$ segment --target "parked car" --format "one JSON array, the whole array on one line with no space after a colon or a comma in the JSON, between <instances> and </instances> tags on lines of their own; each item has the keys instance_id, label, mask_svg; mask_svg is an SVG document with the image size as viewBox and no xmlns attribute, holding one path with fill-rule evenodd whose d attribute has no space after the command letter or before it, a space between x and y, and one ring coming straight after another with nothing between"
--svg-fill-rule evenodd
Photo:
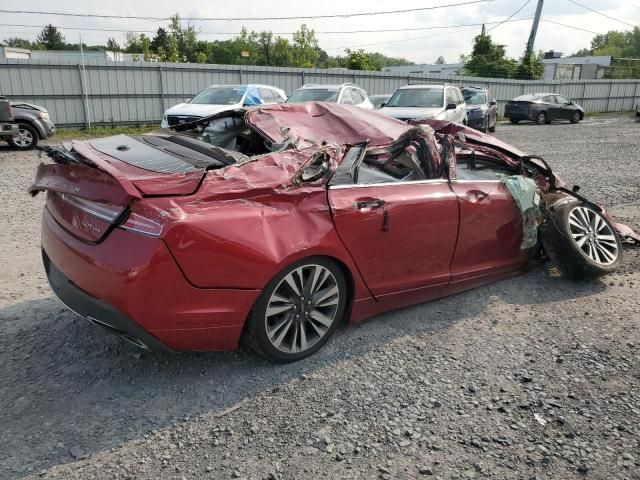
<instances>
[{"instance_id":1,"label":"parked car","mask_svg":"<svg viewBox=\"0 0 640 480\"><path fill-rule=\"evenodd\" d=\"M298 103L310 101L316 101L331 102L348 105L352 105L366 109L373 109L374 107L370 101L365 90L352 83L345 83L337 85L322 85L310 84L304 85L292 93L285 103Z\"/></svg>"},{"instance_id":2,"label":"parked car","mask_svg":"<svg viewBox=\"0 0 640 480\"><path fill-rule=\"evenodd\" d=\"M485 133L490 132L495 132L497 121L497 103L492 93L489 88L475 87L465 87L461 89L467 108L468 113L467 120L467 124L471 127L479 130Z\"/></svg>"},{"instance_id":3,"label":"parked car","mask_svg":"<svg viewBox=\"0 0 640 480\"><path fill-rule=\"evenodd\" d=\"M516 124L522 120L529 120L534 122L539 125L548 124L555 120L567 120L571 123L579 123L584 117L584 109L579 105L564 96L553 93L535 93L520 96L508 101L505 106L505 115L512 123Z\"/></svg>"},{"instance_id":4,"label":"parked car","mask_svg":"<svg viewBox=\"0 0 640 480\"><path fill-rule=\"evenodd\" d=\"M14 122L12 110L9 101L6 97L0 96L0 141L8 141L18 135L18 126Z\"/></svg>"},{"instance_id":5,"label":"parked car","mask_svg":"<svg viewBox=\"0 0 640 480\"><path fill-rule=\"evenodd\" d=\"M168 109L164 113L161 123L161 128L168 128L182 123L186 123L224 111L236 108L250 106L266 105L285 102L286 92L276 87L268 85L248 84L250 85L211 85L200 92L186 102L178 104Z\"/></svg>"},{"instance_id":6,"label":"parked car","mask_svg":"<svg viewBox=\"0 0 640 480\"><path fill-rule=\"evenodd\" d=\"M370 95L369 98L375 109L379 109L383 107L386 102L390 99L392 95L390 94L378 94L374 95Z\"/></svg>"},{"instance_id":7,"label":"parked car","mask_svg":"<svg viewBox=\"0 0 640 480\"><path fill-rule=\"evenodd\" d=\"M11 102L11 106L13 113L14 121L17 125L17 135L8 141L13 148L20 150L27 150L33 148L38 144L40 140L49 138L54 134L56 129L55 125L51 120L49 113L44 107L28 103L20 102Z\"/></svg>"},{"instance_id":8,"label":"parked car","mask_svg":"<svg viewBox=\"0 0 640 480\"><path fill-rule=\"evenodd\" d=\"M71 310L140 347L164 350L227 350L236 348L241 338L261 355L278 362L295 361L318 351L344 319L354 323L382 312L451 294L497 280L523 270L540 249L539 231L547 253L568 276L582 278L607 274L619 267L622 247L619 233L640 242L640 237L628 227L617 223L600 207L565 186L545 161L463 125L433 120L405 123L378 113L323 101L230 111L174 128L176 132L102 138L44 149L54 163L40 165L30 192L47 191L41 234L44 267L53 291ZM234 127L220 136L208 131L209 124L224 119ZM230 132L237 136L233 152L217 145L219 139L227 145Z\"/></svg>"},{"instance_id":9,"label":"parked car","mask_svg":"<svg viewBox=\"0 0 640 480\"><path fill-rule=\"evenodd\" d=\"M458 123L467 123L467 108L460 89L452 85L427 85L411 84L399 88L379 111L403 121L414 119L431 119L446 120Z\"/></svg>"}]
</instances>

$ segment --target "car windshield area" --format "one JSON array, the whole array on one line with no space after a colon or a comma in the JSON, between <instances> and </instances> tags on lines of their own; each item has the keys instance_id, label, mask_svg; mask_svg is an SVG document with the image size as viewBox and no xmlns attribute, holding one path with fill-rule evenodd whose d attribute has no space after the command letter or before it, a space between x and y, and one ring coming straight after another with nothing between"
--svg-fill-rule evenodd
<instances>
[{"instance_id":1,"label":"car windshield area","mask_svg":"<svg viewBox=\"0 0 640 480\"><path fill-rule=\"evenodd\" d=\"M463 89L462 91L465 103L471 105L482 105L486 104L487 100L486 93L482 91L472 90Z\"/></svg>"},{"instance_id":2,"label":"car windshield area","mask_svg":"<svg viewBox=\"0 0 640 480\"><path fill-rule=\"evenodd\" d=\"M240 102L246 90L246 87L211 87L213 88L208 88L202 91L192 98L189 103L194 104L232 105Z\"/></svg>"},{"instance_id":3,"label":"car windshield area","mask_svg":"<svg viewBox=\"0 0 640 480\"><path fill-rule=\"evenodd\" d=\"M315 89L300 89L294 92L286 101L286 103L299 103L309 101L334 102L337 101L339 91L331 89L313 88Z\"/></svg>"},{"instance_id":4,"label":"car windshield area","mask_svg":"<svg viewBox=\"0 0 640 480\"><path fill-rule=\"evenodd\" d=\"M387 103L385 107L409 107L432 108L443 108L444 104L443 88L406 88L397 90Z\"/></svg>"}]
</instances>

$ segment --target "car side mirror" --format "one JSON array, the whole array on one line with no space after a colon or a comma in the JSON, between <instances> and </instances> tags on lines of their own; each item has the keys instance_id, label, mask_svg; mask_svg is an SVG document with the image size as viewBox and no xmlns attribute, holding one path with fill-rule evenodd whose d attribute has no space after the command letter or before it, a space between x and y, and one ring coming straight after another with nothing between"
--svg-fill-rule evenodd
<instances>
[{"instance_id":1,"label":"car side mirror","mask_svg":"<svg viewBox=\"0 0 640 480\"><path fill-rule=\"evenodd\" d=\"M386 102L382 102L380 106L380 108L382 108L386 106Z\"/></svg>"},{"instance_id":2,"label":"car side mirror","mask_svg":"<svg viewBox=\"0 0 640 480\"><path fill-rule=\"evenodd\" d=\"M495 100L490 101L489 105L492 106L493 106L497 105L497 101L494 99Z\"/></svg>"},{"instance_id":3,"label":"car side mirror","mask_svg":"<svg viewBox=\"0 0 640 480\"><path fill-rule=\"evenodd\" d=\"M324 152L320 152L312 161L302 172L299 179L303 182L313 182L318 180L325 176L329 170L329 163L327 154Z\"/></svg>"},{"instance_id":4,"label":"car side mirror","mask_svg":"<svg viewBox=\"0 0 640 480\"><path fill-rule=\"evenodd\" d=\"M448 103L445 110L455 110L457 107L455 103Z\"/></svg>"}]
</instances>

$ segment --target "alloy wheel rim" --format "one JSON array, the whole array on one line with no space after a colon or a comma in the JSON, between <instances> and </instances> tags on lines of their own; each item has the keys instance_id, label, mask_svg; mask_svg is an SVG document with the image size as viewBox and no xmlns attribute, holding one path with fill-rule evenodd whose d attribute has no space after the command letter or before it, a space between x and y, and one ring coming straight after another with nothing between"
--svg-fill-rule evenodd
<instances>
[{"instance_id":1,"label":"alloy wheel rim","mask_svg":"<svg viewBox=\"0 0 640 480\"><path fill-rule=\"evenodd\" d=\"M267 304L265 316L265 324L268 341L279 351L290 354L303 352L308 350L324 337L334 323L340 300L340 292L336 278L326 267L315 264L309 264L297 268L289 273L281 280L272 293Z\"/></svg>"},{"instance_id":2,"label":"alloy wheel rim","mask_svg":"<svg viewBox=\"0 0 640 480\"><path fill-rule=\"evenodd\" d=\"M610 265L616 261L618 257L618 245L613 231L606 221L596 212L590 209L580 206L572 209L569 215L569 229L573 240L584 255L599 265Z\"/></svg>"},{"instance_id":3,"label":"alloy wheel rim","mask_svg":"<svg viewBox=\"0 0 640 480\"><path fill-rule=\"evenodd\" d=\"M540 123L544 123L546 120L546 115L544 113L540 113L538 116L538 122Z\"/></svg>"},{"instance_id":4,"label":"alloy wheel rim","mask_svg":"<svg viewBox=\"0 0 640 480\"><path fill-rule=\"evenodd\" d=\"M24 129L19 129L17 138L14 139L14 143L21 147L28 147L33 141L33 135L28 130Z\"/></svg>"},{"instance_id":5,"label":"alloy wheel rim","mask_svg":"<svg viewBox=\"0 0 640 480\"><path fill-rule=\"evenodd\" d=\"M574 119L577 123L580 119L580 114L576 112L575 114L574 112Z\"/></svg>"}]
</instances>

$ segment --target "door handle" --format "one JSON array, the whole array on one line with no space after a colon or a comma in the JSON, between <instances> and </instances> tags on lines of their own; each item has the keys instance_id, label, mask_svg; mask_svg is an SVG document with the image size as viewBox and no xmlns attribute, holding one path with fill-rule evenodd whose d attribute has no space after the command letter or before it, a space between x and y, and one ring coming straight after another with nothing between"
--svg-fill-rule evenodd
<instances>
[{"instance_id":1,"label":"door handle","mask_svg":"<svg viewBox=\"0 0 640 480\"><path fill-rule=\"evenodd\" d=\"M474 203L480 202L486 199L489 195L488 193L478 190L471 190L466 192L466 197L469 202Z\"/></svg>"},{"instance_id":2,"label":"door handle","mask_svg":"<svg viewBox=\"0 0 640 480\"><path fill-rule=\"evenodd\" d=\"M370 210L374 209L379 208L385 205L385 203L383 200L375 199L368 200L358 200L354 202L354 207L359 210Z\"/></svg>"}]
</instances>

